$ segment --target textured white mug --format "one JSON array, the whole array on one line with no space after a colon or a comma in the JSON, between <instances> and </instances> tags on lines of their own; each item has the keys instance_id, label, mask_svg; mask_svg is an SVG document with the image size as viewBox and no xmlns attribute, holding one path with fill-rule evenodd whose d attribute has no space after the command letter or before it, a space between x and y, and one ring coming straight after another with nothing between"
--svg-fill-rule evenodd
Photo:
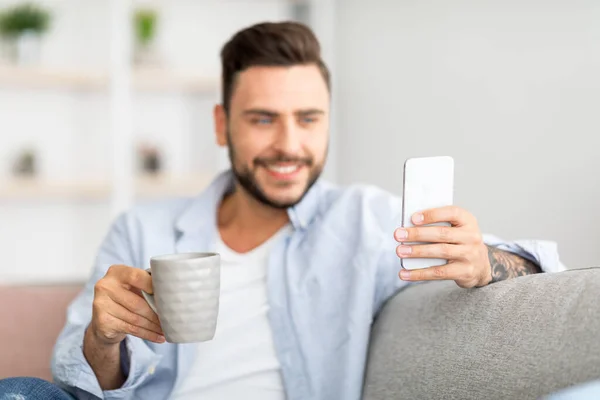
<instances>
[{"instance_id":1,"label":"textured white mug","mask_svg":"<svg viewBox=\"0 0 600 400\"><path fill-rule=\"evenodd\" d=\"M166 340L171 343L186 343L208 341L214 337L219 309L220 279L220 255L216 253L181 253L151 257L150 262L151 268L147 271L151 273L154 293L151 295L142 291L143 296L159 318Z\"/></svg>"}]
</instances>

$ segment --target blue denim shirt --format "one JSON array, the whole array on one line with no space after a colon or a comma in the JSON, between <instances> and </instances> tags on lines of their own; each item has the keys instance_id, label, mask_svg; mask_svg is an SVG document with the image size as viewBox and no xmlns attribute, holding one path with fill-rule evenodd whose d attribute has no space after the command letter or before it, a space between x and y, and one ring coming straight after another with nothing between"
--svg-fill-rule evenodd
<instances>
[{"instance_id":1,"label":"blue denim shirt","mask_svg":"<svg viewBox=\"0 0 600 400\"><path fill-rule=\"evenodd\" d=\"M400 263L395 253L394 229L400 225L401 199L377 188L368 186L337 187L321 181L314 185L299 204L288 210L293 229L275 244L269 258L267 284L270 308L268 315L288 399L360 399L372 320L384 302L406 284L398 278ZM226 172L221 175L197 198L169 200L136 207L116 220L101 246L92 275L84 289L69 307L66 325L60 335L54 349L52 368L55 382L80 399L167 399L174 388L186 378L196 354L194 344L154 344L129 335L121 345L122 364L128 378L120 389L103 392L82 351L84 332L91 319L94 283L104 275L111 264L123 264L147 269L150 256L175 252L214 251L218 233L216 218L219 202L232 184L232 173ZM554 243L535 241L505 243L487 235L485 241L535 261L546 271L563 270Z\"/></svg>"}]
</instances>

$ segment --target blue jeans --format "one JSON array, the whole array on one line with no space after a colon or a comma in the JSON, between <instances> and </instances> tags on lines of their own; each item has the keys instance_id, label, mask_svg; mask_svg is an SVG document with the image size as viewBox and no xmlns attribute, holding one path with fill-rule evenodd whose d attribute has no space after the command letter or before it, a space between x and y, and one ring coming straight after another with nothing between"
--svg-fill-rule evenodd
<instances>
[{"instance_id":1,"label":"blue jeans","mask_svg":"<svg viewBox=\"0 0 600 400\"><path fill-rule=\"evenodd\" d=\"M0 400L74 400L71 396L62 390L57 386L51 383L38 378L9 378L0 380Z\"/></svg>"},{"instance_id":2,"label":"blue jeans","mask_svg":"<svg viewBox=\"0 0 600 400\"><path fill-rule=\"evenodd\" d=\"M546 398L546 400L595 400L600 399L600 381L596 381L582 384L565 389Z\"/></svg>"}]
</instances>

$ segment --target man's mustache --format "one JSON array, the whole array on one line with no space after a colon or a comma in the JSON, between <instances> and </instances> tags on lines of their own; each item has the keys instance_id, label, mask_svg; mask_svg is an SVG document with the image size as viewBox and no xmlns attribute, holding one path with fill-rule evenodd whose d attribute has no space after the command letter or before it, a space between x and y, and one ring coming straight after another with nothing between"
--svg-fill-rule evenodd
<instances>
[{"instance_id":1,"label":"man's mustache","mask_svg":"<svg viewBox=\"0 0 600 400\"><path fill-rule=\"evenodd\" d=\"M257 158L253 161L255 166L266 166L274 164L283 162L299 164L303 164L310 167L313 163L313 159L311 157L307 157L303 158L299 157L280 155L280 156L265 158Z\"/></svg>"}]
</instances>

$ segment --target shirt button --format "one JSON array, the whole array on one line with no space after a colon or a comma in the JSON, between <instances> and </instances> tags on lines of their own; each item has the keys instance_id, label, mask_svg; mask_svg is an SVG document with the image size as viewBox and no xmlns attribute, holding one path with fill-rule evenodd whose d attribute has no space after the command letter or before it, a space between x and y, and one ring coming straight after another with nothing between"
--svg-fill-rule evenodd
<instances>
[{"instance_id":1,"label":"shirt button","mask_svg":"<svg viewBox=\"0 0 600 400\"><path fill-rule=\"evenodd\" d=\"M155 370L155 365L153 365L148 368L148 372L150 375L154 374Z\"/></svg>"}]
</instances>

